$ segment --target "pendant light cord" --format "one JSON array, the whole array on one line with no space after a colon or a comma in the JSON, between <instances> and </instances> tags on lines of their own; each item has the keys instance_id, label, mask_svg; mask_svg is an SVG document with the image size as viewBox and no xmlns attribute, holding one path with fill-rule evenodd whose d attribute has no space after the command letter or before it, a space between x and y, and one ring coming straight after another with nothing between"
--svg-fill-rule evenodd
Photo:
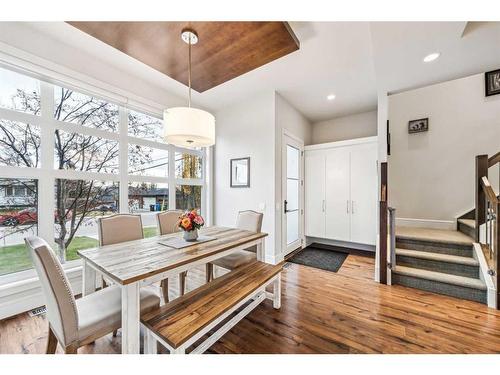
<instances>
[{"instance_id":1,"label":"pendant light cord","mask_svg":"<svg viewBox=\"0 0 500 375\"><path fill-rule=\"evenodd\" d=\"M191 108L191 34L189 37L189 45L188 60L189 58L188 65L188 84L189 88L188 101L189 108Z\"/></svg>"}]
</instances>

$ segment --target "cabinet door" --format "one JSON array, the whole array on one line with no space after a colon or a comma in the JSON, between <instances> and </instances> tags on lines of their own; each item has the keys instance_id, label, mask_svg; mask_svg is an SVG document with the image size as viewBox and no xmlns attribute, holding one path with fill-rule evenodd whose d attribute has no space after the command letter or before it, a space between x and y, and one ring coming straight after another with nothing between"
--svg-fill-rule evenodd
<instances>
[{"instance_id":1,"label":"cabinet door","mask_svg":"<svg viewBox=\"0 0 500 375\"><path fill-rule=\"evenodd\" d=\"M351 242L375 245L376 241L377 174L377 169L376 165L377 155L377 145L374 143L352 146L351 153Z\"/></svg>"},{"instance_id":2,"label":"cabinet door","mask_svg":"<svg viewBox=\"0 0 500 375\"><path fill-rule=\"evenodd\" d=\"M346 241L350 241L350 220L349 216L350 184L350 157L349 148L344 147L328 150L326 158L326 190L325 194L326 200L326 215L325 226L326 238Z\"/></svg>"},{"instance_id":3,"label":"cabinet door","mask_svg":"<svg viewBox=\"0 0 500 375\"><path fill-rule=\"evenodd\" d=\"M324 211L325 183L325 157L323 151L306 151L305 156L305 232L306 236L321 237L325 237L325 215Z\"/></svg>"}]
</instances>

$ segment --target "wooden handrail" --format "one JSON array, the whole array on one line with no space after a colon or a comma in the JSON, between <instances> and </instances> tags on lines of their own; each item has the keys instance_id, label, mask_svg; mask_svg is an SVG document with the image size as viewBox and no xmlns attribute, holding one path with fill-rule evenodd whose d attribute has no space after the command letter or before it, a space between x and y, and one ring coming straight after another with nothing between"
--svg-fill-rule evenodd
<instances>
[{"instance_id":1,"label":"wooden handrail","mask_svg":"<svg viewBox=\"0 0 500 375\"><path fill-rule=\"evenodd\" d=\"M494 191L487 177L483 176L481 180L481 184L487 200L492 204L498 204L499 200Z\"/></svg>"},{"instance_id":2,"label":"wooden handrail","mask_svg":"<svg viewBox=\"0 0 500 375\"><path fill-rule=\"evenodd\" d=\"M500 163L500 151L495 154L496 155L491 156L488 160L488 167L491 167L498 163Z\"/></svg>"}]
</instances>

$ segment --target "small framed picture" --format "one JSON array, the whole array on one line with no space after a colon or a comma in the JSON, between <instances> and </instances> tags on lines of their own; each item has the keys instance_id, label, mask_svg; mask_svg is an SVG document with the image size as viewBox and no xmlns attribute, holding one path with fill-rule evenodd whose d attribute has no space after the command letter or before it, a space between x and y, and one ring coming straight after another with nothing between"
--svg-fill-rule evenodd
<instances>
[{"instance_id":1,"label":"small framed picture","mask_svg":"<svg viewBox=\"0 0 500 375\"><path fill-rule=\"evenodd\" d=\"M408 133L410 134L415 133L424 132L429 130L429 123L428 118L424 118L422 119L418 119L409 121L408 126Z\"/></svg>"},{"instance_id":2,"label":"small framed picture","mask_svg":"<svg viewBox=\"0 0 500 375\"><path fill-rule=\"evenodd\" d=\"M250 157L245 157L247 158L230 159L230 169L231 173L230 178L230 187L241 188L250 187Z\"/></svg>"},{"instance_id":3,"label":"small framed picture","mask_svg":"<svg viewBox=\"0 0 500 375\"><path fill-rule=\"evenodd\" d=\"M500 94L500 69L488 72L485 73L485 96L490 96Z\"/></svg>"}]
</instances>

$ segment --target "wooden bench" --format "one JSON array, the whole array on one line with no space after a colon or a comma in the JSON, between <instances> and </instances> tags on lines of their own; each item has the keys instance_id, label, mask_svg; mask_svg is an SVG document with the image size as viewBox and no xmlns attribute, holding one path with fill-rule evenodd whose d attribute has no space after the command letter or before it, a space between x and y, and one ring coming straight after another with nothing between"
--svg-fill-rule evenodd
<instances>
[{"instance_id":1,"label":"wooden bench","mask_svg":"<svg viewBox=\"0 0 500 375\"><path fill-rule=\"evenodd\" d=\"M273 307L279 310L281 302L281 272L284 264L272 265L258 261L254 261L208 283L143 316L141 322L145 329L145 340L144 353L157 354L157 341L165 346L171 353L185 353L186 349L199 340L209 332L217 327L216 331L207 339L193 349L190 353L203 353L266 298L273 300ZM273 284L273 293L266 292L266 286ZM220 327L221 323L235 312L237 313Z\"/></svg>"}]
</instances>

